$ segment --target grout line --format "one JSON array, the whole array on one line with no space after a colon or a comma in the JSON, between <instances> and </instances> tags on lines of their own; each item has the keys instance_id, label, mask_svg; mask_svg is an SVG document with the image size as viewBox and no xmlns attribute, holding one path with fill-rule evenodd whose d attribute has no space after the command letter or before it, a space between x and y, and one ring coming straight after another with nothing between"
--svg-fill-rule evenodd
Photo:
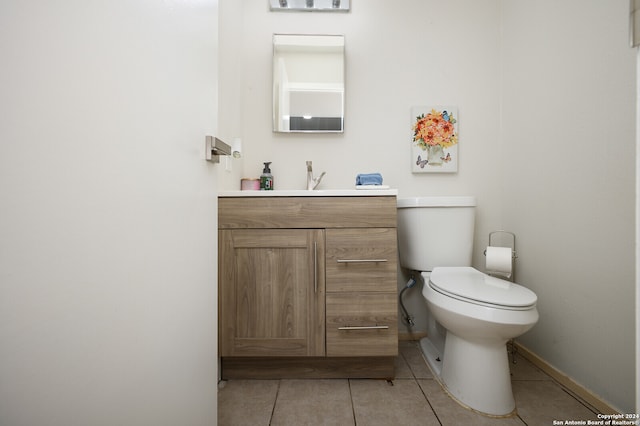
<instances>
[{"instance_id":1,"label":"grout line","mask_svg":"<svg viewBox=\"0 0 640 426\"><path fill-rule=\"evenodd\" d=\"M420 390L420 391L423 395L427 403L432 411L440 426L444 425L443 424L433 406L429 400L424 390L416 378L414 377L416 384ZM425 380L430 380L428 379L422 379Z\"/></svg>"},{"instance_id":2,"label":"grout line","mask_svg":"<svg viewBox=\"0 0 640 426\"><path fill-rule=\"evenodd\" d=\"M600 414L600 410L599 412L598 409L594 407L581 397L570 389L566 387L561 383L557 381L552 378L553 381L566 393L575 400L586 408L591 411L595 414Z\"/></svg>"},{"instance_id":3,"label":"grout line","mask_svg":"<svg viewBox=\"0 0 640 426\"><path fill-rule=\"evenodd\" d=\"M416 375L414 371L413 367L405 357L403 353L402 355L414 379L417 379ZM414 347L413 350L417 350L417 351L421 352L420 348L416 345L414 343Z\"/></svg>"},{"instance_id":4,"label":"grout line","mask_svg":"<svg viewBox=\"0 0 640 426\"><path fill-rule=\"evenodd\" d=\"M283 381L279 380L278 381L278 385L276 390L276 394L275 396L271 414L269 421L269 426L272 424L273 418L275 411L276 406L279 394L281 383Z\"/></svg>"},{"instance_id":5,"label":"grout line","mask_svg":"<svg viewBox=\"0 0 640 426\"><path fill-rule=\"evenodd\" d=\"M350 398L351 406L352 410L353 422L354 426L357 426L356 414L355 413L355 404L354 404L352 391L351 384L351 379L347 379L348 383Z\"/></svg>"},{"instance_id":6,"label":"grout line","mask_svg":"<svg viewBox=\"0 0 640 426\"><path fill-rule=\"evenodd\" d=\"M403 354L399 354L402 356L412 375L414 381L418 387L424 398L426 402L432 411L440 426L443 426L442 422L433 406L429 400L424 390L420 384L415 374L411 365ZM416 346L412 349L419 351L422 356L422 352L418 346L419 345L413 345ZM422 357L423 362L427 361ZM424 380L429 380L427 379L421 379Z\"/></svg>"}]
</instances>

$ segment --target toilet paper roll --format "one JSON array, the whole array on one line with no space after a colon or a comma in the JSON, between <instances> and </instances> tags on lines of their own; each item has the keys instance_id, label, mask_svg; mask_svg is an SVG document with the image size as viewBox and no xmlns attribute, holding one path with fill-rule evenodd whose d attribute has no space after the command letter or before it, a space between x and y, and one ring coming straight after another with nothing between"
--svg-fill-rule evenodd
<instances>
[{"instance_id":1,"label":"toilet paper roll","mask_svg":"<svg viewBox=\"0 0 640 426\"><path fill-rule=\"evenodd\" d=\"M486 273L494 275L492 274L503 276L510 279L512 272L512 249L509 247L500 247L488 246L486 249Z\"/></svg>"}]
</instances>

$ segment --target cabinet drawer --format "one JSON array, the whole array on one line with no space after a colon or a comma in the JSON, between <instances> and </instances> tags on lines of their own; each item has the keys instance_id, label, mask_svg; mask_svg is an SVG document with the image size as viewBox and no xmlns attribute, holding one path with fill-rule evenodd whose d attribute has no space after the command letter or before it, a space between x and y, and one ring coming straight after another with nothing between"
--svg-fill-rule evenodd
<instances>
[{"instance_id":1,"label":"cabinet drawer","mask_svg":"<svg viewBox=\"0 0 640 426\"><path fill-rule=\"evenodd\" d=\"M261 197L231 197L218 199L218 225L220 229L249 228L358 228L381 227L395 227L397 222L397 201L395 196L320 197Z\"/></svg>"},{"instance_id":2,"label":"cabinet drawer","mask_svg":"<svg viewBox=\"0 0 640 426\"><path fill-rule=\"evenodd\" d=\"M326 350L327 356L396 356L398 352L397 309L396 293L334 293L326 295Z\"/></svg>"},{"instance_id":3,"label":"cabinet drawer","mask_svg":"<svg viewBox=\"0 0 640 426\"><path fill-rule=\"evenodd\" d=\"M347 229L326 229L326 269L327 291L331 292L342 291L368 291L395 292L397 288L397 233L396 228L351 228Z\"/></svg>"}]
</instances>

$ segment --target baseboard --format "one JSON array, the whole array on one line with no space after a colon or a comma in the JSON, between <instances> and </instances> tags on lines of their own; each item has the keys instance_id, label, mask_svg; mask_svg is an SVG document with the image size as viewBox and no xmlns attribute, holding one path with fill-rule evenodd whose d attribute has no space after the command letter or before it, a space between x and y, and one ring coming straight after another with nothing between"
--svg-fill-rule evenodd
<instances>
[{"instance_id":1,"label":"baseboard","mask_svg":"<svg viewBox=\"0 0 640 426\"><path fill-rule=\"evenodd\" d=\"M615 409L596 395L576 382L565 374L558 370L520 343L516 342L514 344L517 349L517 353L521 355L564 387L570 392L591 406L600 413L609 414L619 414L619 410Z\"/></svg>"},{"instance_id":2,"label":"baseboard","mask_svg":"<svg viewBox=\"0 0 640 426\"><path fill-rule=\"evenodd\" d=\"M395 357L222 357L221 376L223 380L236 379L308 379L363 378L391 379L395 378Z\"/></svg>"}]
</instances>

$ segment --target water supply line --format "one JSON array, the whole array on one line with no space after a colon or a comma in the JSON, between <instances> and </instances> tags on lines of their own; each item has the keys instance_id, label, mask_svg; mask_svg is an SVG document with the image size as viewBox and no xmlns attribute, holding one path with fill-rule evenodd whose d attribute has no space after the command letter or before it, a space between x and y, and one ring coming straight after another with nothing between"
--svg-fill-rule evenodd
<instances>
[{"instance_id":1,"label":"water supply line","mask_svg":"<svg viewBox=\"0 0 640 426\"><path fill-rule=\"evenodd\" d=\"M417 283L412 274L405 286L401 291L399 295L399 302L404 315L403 316L404 322L410 327L414 327L415 323L412 316L408 312L404 305L402 297L405 291L411 288Z\"/></svg>"}]
</instances>

